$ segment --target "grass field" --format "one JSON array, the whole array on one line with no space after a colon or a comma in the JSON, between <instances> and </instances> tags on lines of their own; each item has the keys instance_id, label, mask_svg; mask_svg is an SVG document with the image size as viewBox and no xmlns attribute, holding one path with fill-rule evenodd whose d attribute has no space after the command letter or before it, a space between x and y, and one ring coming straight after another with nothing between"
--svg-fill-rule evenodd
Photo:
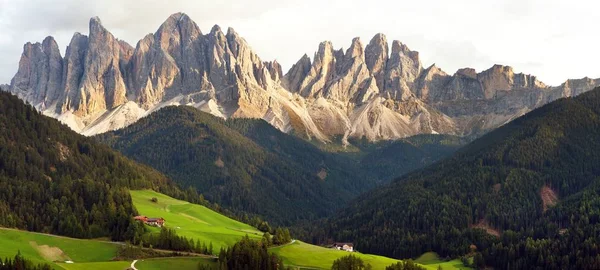
<instances>
[{"instance_id":1,"label":"grass field","mask_svg":"<svg viewBox=\"0 0 600 270\"><path fill-rule=\"evenodd\" d=\"M160 217L165 218L167 227L176 229L178 234L205 242L212 242L215 253L222 247L230 246L246 235L259 240L262 236L262 233L249 225L233 220L202 206L175 199L153 191L143 190L130 192L135 206L140 214L150 217ZM306 269L329 269L335 260L350 253L307 244L297 240L295 243L269 249L281 257L286 265L296 266ZM374 269L383 269L387 266L397 262L397 260L381 256L353 253L372 265ZM448 262L437 261L424 266L429 269L436 269L439 263L446 270L460 269L466 269L454 267L455 264L462 265L460 260ZM149 260L135 264L139 269L144 270L143 266L148 265L154 269L160 269L169 265L169 261L164 262ZM157 198L158 202L152 202L151 198ZM188 263L188 261L180 259L182 263ZM156 228L151 230L158 231Z\"/></svg>"},{"instance_id":2,"label":"grass field","mask_svg":"<svg viewBox=\"0 0 600 270\"><path fill-rule=\"evenodd\" d=\"M311 245L297 240L295 243L270 249L271 251L279 255L284 261L286 265L299 267L301 269L330 269L334 261L339 258L351 254L361 258L365 262L370 264L375 269L385 269L385 267L398 262L398 260L376 255L363 254L356 252L352 253ZM420 258L414 261L427 269L437 270L439 265L445 270L466 270L471 268L464 267L461 261L457 259L450 261L443 261L434 253L425 253Z\"/></svg>"},{"instance_id":3,"label":"grass field","mask_svg":"<svg viewBox=\"0 0 600 270\"><path fill-rule=\"evenodd\" d=\"M297 240L295 243L279 247L272 248L271 251L282 257L286 265L296 266L305 269L330 269L334 261L339 258L351 254L359 257L369 264L375 269L385 269L385 267L399 261L381 256L363 254L356 252L352 253L311 245Z\"/></svg>"},{"instance_id":4,"label":"grass field","mask_svg":"<svg viewBox=\"0 0 600 270\"><path fill-rule=\"evenodd\" d=\"M126 269L130 267L131 263L130 261L112 261L110 262L101 262L79 263L68 264L66 263L58 263L57 265L62 268L66 270L118 270L122 270Z\"/></svg>"},{"instance_id":5,"label":"grass field","mask_svg":"<svg viewBox=\"0 0 600 270\"><path fill-rule=\"evenodd\" d=\"M134 205L140 214L150 217L163 217L166 221L165 225L176 230L177 234L202 241L207 244L212 242L214 251L217 252L222 247L230 246L246 235L256 239L260 239L263 233L248 225L226 217L203 206L190 203L172 198L168 196L152 191L146 190L130 192L133 200ZM151 201L152 197L159 200L155 203Z\"/></svg>"},{"instance_id":6,"label":"grass field","mask_svg":"<svg viewBox=\"0 0 600 270\"><path fill-rule=\"evenodd\" d=\"M23 256L38 263L43 262L50 262L55 269L77 270L82 269L127 269L132 261L112 261L116 254L118 244L94 240L85 240L7 229L0 228L0 257L13 257L19 250ZM181 235L206 242L212 242L215 253L223 246L228 246L236 242L245 235L258 239L262 238L262 233L249 225L233 220L202 206L188 203L151 191L131 191L132 199L139 213L151 217L162 217L166 219L166 225L174 229ZM270 251L280 256L286 265L298 267L302 269L330 269L333 261L350 253L312 245L299 241L287 245L271 248ZM143 270L166 269L197 269L199 262L216 265L215 261L210 259L191 257L161 258L141 260L136 263L136 268ZM428 269L436 270L439 265L445 270L466 269L459 260L443 261L434 253L425 253L415 261ZM398 261L393 259L381 256L363 254L356 252L351 254L359 257L373 266L373 269L382 269ZM72 264L62 263L67 260L76 262ZM158 198L157 203L151 202L152 198Z\"/></svg>"},{"instance_id":7,"label":"grass field","mask_svg":"<svg viewBox=\"0 0 600 270\"><path fill-rule=\"evenodd\" d=\"M199 263L212 266L219 266L215 259L198 258L182 257L180 258L170 258L150 259L142 260L138 261L135 265L137 269L144 270L152 270L175 269L179 269L184 270L188 269L192 270L198 269Z\"/></svg>"},{"instance_id":8,"label":"grass field","mask_svg":"<svg viewBox=\"0 0 600 270\"><path fill-rule=\"evenodd\" d=\"M117 245L113 244L90 240L84 240L46 235L42 234L6 229L0 229L0 258L13 257L19 250L23 256L37 262L62 261L70 260L76 262L98 262L111 260L116 256Z\"/></svg>"},{"instance_id":9,"label":"grass field","mask_svg":"<svg viewBox=\"0 0 600 270\"><path fill-rule=\"evenodd\" d=\"M441 260L437 254L433 252L429 252L425 253L414 261L418 263L426 266L433 269L437 269L439 265L445 270L450 269L448 270L456 269L463 270L467 270L472 269L464 266L462 262L458 259L447 261Z\"/></svg>"}]
</instances>

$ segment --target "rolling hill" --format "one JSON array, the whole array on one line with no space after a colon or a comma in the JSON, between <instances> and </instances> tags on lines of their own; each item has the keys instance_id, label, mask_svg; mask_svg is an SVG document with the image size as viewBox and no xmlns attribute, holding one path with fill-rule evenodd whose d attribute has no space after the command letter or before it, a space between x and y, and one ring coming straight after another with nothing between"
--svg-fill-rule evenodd
<instances>
[{"instance_id":1,"label":"rolling hill","mask_svg":"<svg viewBox=\"0 0 600 270\"><path fill-rule=\"evenodd\" d=\"M204 243L212 243L215 252L232 245L246 235L256 239L261 239L263 234L255 228L224 216L209 209L203 206L189 203L185 201L177 200L165 195L149 190L137 190L130 192L135 206L140 214L150 217L161 217L165 219L169 227L175 228L178 235L199 240ZM158 201L155 203L150 200L155 197Z\"/></svg>"},{"instance_id":2,"label":"rolling hill","mask_svg":"<svg viewBox=\"0 0 600 270\"><path fill-rule=\"evenodd\" d=\"M229 246L246 235L259 241L263 233L250 226L228 218L202 206L175 199L150 190L130 191L135 206L142 215L161 217L165 218L167 227L176 229L177 234L196 240L212 243L216 251L221 247ZM296 239L292 243L268 249L282 258L286 266L292 266L304 269L329 269L334 260L349 254L348 252L330 249L305 243ZM358 256L376 269L381 269L398 261L397 260L380 256L355 252L351 254ZM461 264L458 260L451 262L438 261L423 265L428 269L437 269L438 264L444 264L448 270L460 268L449 267L452 265ZM151 198L157 198L157 202L152 202Z\"/></svg>"},{"instance_id":3,"label":"rolling hill","mask_svg":"<svg viewBox=\"0 0 600 270\"><path fill-rule=\"evenodd\" d=\"M460 256L474 251L478 267L486 265L501 269L531 269L535 267L565 269L594 269L600 266L595 236L600 232L600 215L598 211L600 186L600 170L597 165L600 161L600 88L576 97L562 99L535 110L478 139L457 152L453 157L398 179L390 184L363 195L331 219L326 234L340 241L355 241L358 250L399 258L414 257L428 251L435 251L444 256Z\"/></svg>"},{"instance_id":4,"label":"rolling hill","mask_svg":"<svg viewBox=\"0 0 600 270\"><path fill-rule=\"evenodd\" d=\"M53 235L2 228L0 228L0 258L13 257L19 251L25 258L30 260L35 263L48 263L55 269L75 270L82 269L95 269L102 270L127 269L132 263L132 261L115 260L117 256L117 250L123 243L98 240L78 239ZM155 258L139 260L135 265L138 269L168 269L174 267L184 270L188 270L197 269L200 262L204 264L214 264L215 259L199 257L176 257L172 258L166 257L164 258Z\"/></svg>"}]
</instances>

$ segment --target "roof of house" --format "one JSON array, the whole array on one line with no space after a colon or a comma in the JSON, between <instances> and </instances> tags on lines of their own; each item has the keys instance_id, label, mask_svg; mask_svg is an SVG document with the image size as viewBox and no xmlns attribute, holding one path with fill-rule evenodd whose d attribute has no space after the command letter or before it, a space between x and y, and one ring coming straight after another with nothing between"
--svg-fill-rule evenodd
<instances>
[{"instance_id":1,"label":"roof of house","mask_svg":"<svg viewBox=\"0 0 600 270\"><path fill-rule=\"evenodd\" d=\"M164 221L164 219L162 218L148 218L147 221L150 222L155 222Z\"/></svg>"},{"instance_id":2,"label":"roof of house","mask_svg":"<svg viewBox=\"0 0 600 270\"><path fill-rule=\"evenodd\" d=\"M346 245L352 247L353 247L353 243L334 243L334 246L342 246Z\"/></svg>"}]
</instances>

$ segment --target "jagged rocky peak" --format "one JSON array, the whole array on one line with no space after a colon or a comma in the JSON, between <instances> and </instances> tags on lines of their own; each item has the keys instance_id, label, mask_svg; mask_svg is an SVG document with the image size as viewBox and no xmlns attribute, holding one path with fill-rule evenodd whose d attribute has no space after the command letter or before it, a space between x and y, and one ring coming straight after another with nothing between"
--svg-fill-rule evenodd
<instances>
[{"instance_id":1,"label":"jagged rocky peak","mask_svg":"<svg viewBox=\"0 0 600 270\"><path fill-rule=\"evenodd\" d=\"M41 109L44 109L55 101L60 93L62 68L62 57L58 46L53 37L49 36L44 39L42 43L26 43L23 48L23 52L19 64L18 71L11 81L10 91L27 100L35 106Z\"/></svg>"},{"instance_id":2,"label":"jagged rocky peak","mask_svg":"<svg viewBox=\"0 0 600 270\"><path fill-rule=\"evenodd\" d=\"M389 53L389 47L387 39L384 34L379 33L374 36L366 47L365 52L365 59L367 66L371 73L374 77L376 81L377 87L381 90L383 90L384 78L386 70Z\"/></svg>"},{"instance_id":3,"label":"jagged rocky peak","mask_svg":"<svg viewBox=\"0 0 600 270\"><path fill-rule=\"evenodd\" d=\"M310 69L300 85L298 92L304 97L310 97L314 98L322 96L325 85L336 76L336 58L332 43L329 41L324 41L319 44L319 48L315 55Z\"/></svg>"},{"instance_id":4,"label":"jagged rocky peak","mask_svg":"<svg viewBox=\"0 0 600 270\"><path fill-rule=\"evenodd\" d=\"M58 100L56 108L56 113L62 113L67 111L76 105L73 104L78 104L81 97L79 94L79 85L84 72L84 62L89 42L88 37L77 32L73 36L67 48L63 64L62 85L63 92Z\"/></svg>"},{"instance_id":5,"label":"jagged rocky peak","mask_svg":"<svg viewBox=\"0 0 600 270\"><path fill-rule=\"evenodd\" d=\"M383 93L386 98L397 100L409 100L413 95L412 89L414 88L414 83L422 71L422 66L420 61L418 52L411 51L407 46L396 40L392 41L392 48L389 60L388 59L386 73L384 79L384 88Z\"/></svg>"},{"instance_id":6,"label":"jagged rocky peak","mask_svg":"<svg viewBox=\"0 0 600 270\"><path fill-rule=\"evenodd\" d=\"M347 59L359 57L360 58L364 58L364 48L362 43L359 37L355 37L352 41L351 45L347 51L345 56Z\"/></svg>"},{"instance_id":7,"label":"jagged rocky peak","mask_svg":"<svg viewBox=\"0 0 600 270\"><path fill-rule=\"evenodd\" d=\"M275 61L264 62L264 64L267 69L268 70L272 80L276 82L278 82L283 78L283 74L281 65L276 61L278 60L273 60Z\"/></svg>"},{"instance_id":8,"label":"jagged rocky peak","mask_svg":"<svg viewBox=\"0 0 600 270\"><path fill-rule=\"evenodd\" d=\"M123 78L123 73L120 69L120 57L122 53L122 47L118 40L104 27L98 17L94 17L90 19L89 28L89 40L84 62L84 72L79 86L80 98L78 103L71 103L72 107L67 107L66 110L73 110L75 114L82 117L97 114L123 104L127 101L125 80Z\"/></svg>"},{"instance_id":9,"label":"jagged rocky peak","mask_svg":"<svg viewBox=\"0 0 600 270\"><path fill-rule=\"evenodd\" d=\"M457 76L463 76L474 79L477 79L477 75L478 75L475 69L471 68L464 68L457 70L456 75Z\"/></svg>"},{"instance_id":10,"label":"jagged rocky peak","mask_svg":"<svg viewBox=\"0 0 600 270\"><path fill-rule=\"evenodd\" d=\"M432 65L422 71L416 92L417 97L423 100L433 102L431 101L436 101L440 94L443 90L451 77L446 73L434 64Z\"/></svg>"},{"instance_id":11,"label":"jagged rocky peak","mask_svg":"<svg viewBox=\"0 0 600 270\"><path fill-rule=\"evenodd\" d=\"M300 91L301 84L306 77L311 68L312 65L310 57L305 53L298 62L293 65L285 75L282 81L283 87L295 93Z\"/></svg>"}]
</instances>

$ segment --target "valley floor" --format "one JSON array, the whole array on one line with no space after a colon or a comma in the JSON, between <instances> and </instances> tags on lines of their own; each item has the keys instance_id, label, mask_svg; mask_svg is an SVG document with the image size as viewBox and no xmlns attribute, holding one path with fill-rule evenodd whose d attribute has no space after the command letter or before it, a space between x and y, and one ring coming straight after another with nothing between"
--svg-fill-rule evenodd
<instances>
[{"instance_id":1,"label":"valley floor","mask_svg":"<svg viewBox=\"0 0 600 270\"><path fill-rule=\"evenodd\" d=\"M0 258L13 257L19 252L25 257L37 263L50 263L54 269L76 270L81 269L126 269L132 266L139 270L170 269L198 269L198 264L217 266L215 257L175 257L144 259L134 261L113 261L119 247L124 243L106 241L102 239L78 239L12 229L0 228ZM222 247L231 245L246 235L259 240L263 233L248 225L231 219L202 206L174 199L165 195L151 191L131 191L133 202L141 215L164 218L168 227L176 230L179 235L213 244L215 254ZM330 269L333 261L351 253L308 244L294 239L290 244L271 248L270 251L281 257L286 265L303 269ZM444 263L434 254L426 254L416 261L428 269L437 269L439 264L446 270L465 269L459 259ZM382 269L399 261L386 257L355 252L351 254L359 257L373 266L373 269ZM156 197L156 202L151 201Z\"/></svg>"}]
</instances>

